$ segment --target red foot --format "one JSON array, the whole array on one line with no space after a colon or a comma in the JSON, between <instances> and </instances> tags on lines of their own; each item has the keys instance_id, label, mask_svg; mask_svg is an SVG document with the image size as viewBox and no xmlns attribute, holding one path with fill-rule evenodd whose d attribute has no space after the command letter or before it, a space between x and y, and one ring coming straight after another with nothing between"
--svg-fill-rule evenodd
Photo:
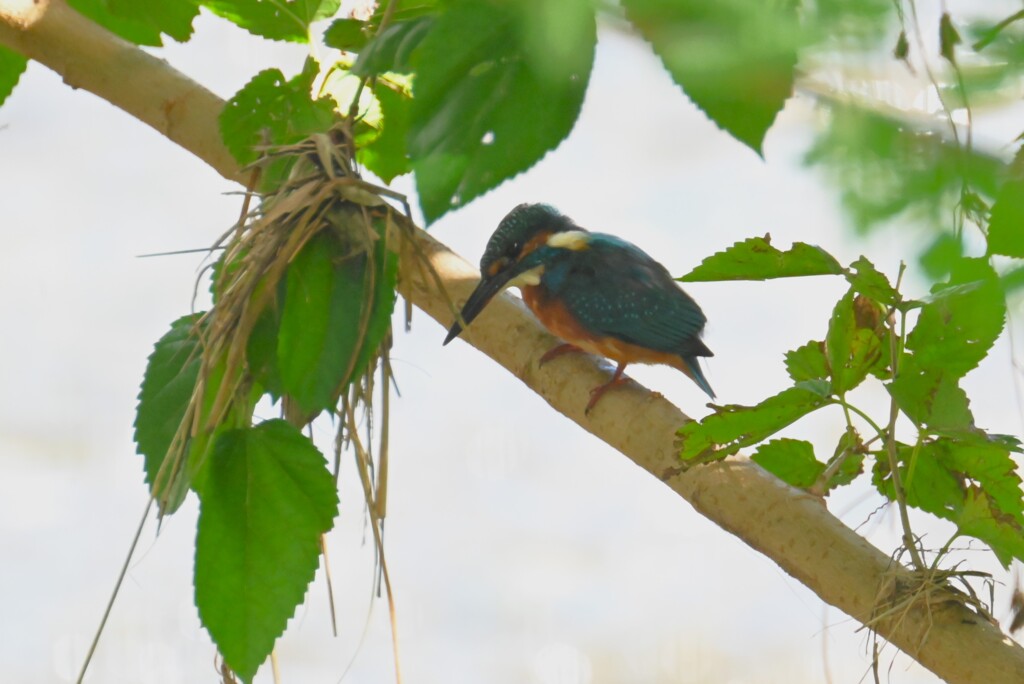
<instances>
[{"instance_id":1,"label":"red foot","mask_svg":"<svg viewBox=\"0 0 1024 684\"><path fill-rule=\"evenodd\" d=\"M585 409L585 415L589 415L590 412L604 395L606 391L617 385L627 382L629 379L622 376L627 363L620 363L617 368L611 380L607 383L591 390L591 397Z\"/></svg>"},{"instance_id":2,"label":"red foot","mask_svg":"<svg viewBox=\"0 0 1024 684\"><path fill-rule=\"evenodd\" d=\"M569 353L583 353L583 350L576 346L568 343L563 343L553 348L544 354L540 359L537 366L542 366L548 362L556 358Z\"/></svg>"}]
</instances>

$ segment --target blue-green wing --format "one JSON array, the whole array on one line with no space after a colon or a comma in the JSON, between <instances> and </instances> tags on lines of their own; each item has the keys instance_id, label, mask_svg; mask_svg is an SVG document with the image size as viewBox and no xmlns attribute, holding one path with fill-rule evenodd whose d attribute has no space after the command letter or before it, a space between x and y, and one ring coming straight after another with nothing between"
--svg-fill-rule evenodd
<instances>
[{"instance_id":1,"label":"blue-green wing","mask_svg":"<svg viewBox=\"0 0 1024 684\"><path fill-rule=\"evenodd\" d=\"M562 300L568 309L588 330L652 349L687 356L709 356L713 355L699 338L707 319L698 305L678 285L661 265L636 246L611 235L592 233L588 237L588 248L576 251L564 250L545 272L544 285Z\"/></svg>"}]
</instances>

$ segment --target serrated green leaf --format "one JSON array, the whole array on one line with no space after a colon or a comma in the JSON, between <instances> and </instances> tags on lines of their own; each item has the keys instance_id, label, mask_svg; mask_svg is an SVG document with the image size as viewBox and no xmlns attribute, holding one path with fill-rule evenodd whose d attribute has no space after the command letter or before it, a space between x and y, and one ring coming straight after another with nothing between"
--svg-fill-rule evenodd
<instances>
[{"instance_id":1,"label":"serrated green leaf","mask_svg":"<svg viewBox=\"0 0 1024 684\"><path fill-rule=\"evenodd\" d=\"M332 17L338 10L342 0L276 0L272 2L264 0L198 0L201 4L220 16L255 35L271 39L305 43L309 41L309 27L312 22Z\"/></svg>"},{"instance_id":2,"label":"serrated green leaf","mask_svg":"<svg viewBox=\"0 0 1024 684\"><path fill-rule=\"evenodd\" d=\"M27 67L27 58L0 45L0 104L2 104L12 92L19 80L21 75Z\"/></svg>"},{"instance_id":3,"label":"serrated green leaf","mask_svg":"<svg viewBox=\"0 0 1024 684\"><path fill-rule=\"evenodd\" d=\"M887 306L893 306L902 299L898 292L887 279L866 257L862 256L851 264L851 269L846 276L854 291L864 295L874 301Z\"/></svg>"},{"instance_id":4,"label":"serrated green leaf","mask_svg":"<svg viewBox=\"0 0 1024 684\"><path fill-rule=\"evenodd\" d=\"M361 52L352 69L353 73L365 77L374 76L388 72L407 73L413 72L412 59L413 53L429 32L436 18L430 14L411 18L405 21L392 22L370 40Z\"/></svg>"},{"instance_id":5,"label":"serrated green leaf","mask_svg":"<svg viewBox=\"0 0 1024 684\"><path fill-rule=\"evenodd\" d=\"M991 210L988 235L988 248L990 253L1020 258L1024 258L1024 179L1012 178L1001 186Z\"/></svg>"},{"instance_id":6,"label":"serrated green leaf","mask_svg":"<svg viewBox=\"0 0 1024 684\"><path fill-rule=\"evenodd\" d=\"M977 538L989 545L1004 568L1008 568L1012 559L1024 560L1024 521L1020 515L1008 515L999 510L994 504L990 496L977 487L972 486L967 489L962 512L958 521L959 533Z\"/></svg>"},{"instance_id":7,"label":"serrated green leaf","mask_svg":"<svg viewBox=\"0 0 1024 684\"><path fill-rule=\"evenodd\" d=\"M203 314L199 313L182 317L173 322L170 329L156 344L149 358L138 397L134 437L138 450L144 457L145 480L156 500L161 502L162 514L172 514L183 501L189 485L188 479L170 471L170 464L162 472L168 451L181 423L194 390L201 365L199 342L194 329Z\"/></svg>"},{"instance_id":8,"label":"serrated green leaf","mask_svg":"<svg viewBox=\"0 0 1024 684\"><path fill-rule=\"evenodd\" d=\"M815 458L813 446L807 441L784 438L761 444L751 458L755 462L790 485L799 488L807 488L814 484L826 467Z\"/></svg>"},{"instance_id":9,"label":"serrated green leaf","mask_svg":"<svg viewBox=\"0 0 1024 684\"><path fill-rule=\"evenodd\" d=\"M937 430L965 430L974 426L974 420L970 411L968 398L957 382L957 378L940 370L918 368L911 357L905 357L900 366L899 376L886 386L888 391L902 411L918 425L926 425Z\"/></svg>"},{"instance_id":10,"label":"serrated green leaf","mask_svg":"<svg viewBox=\"0 0 1024 684\"><path fill-rule=\"evenodd\" d=\"M932 443L926 443L915 449L912 445L897 444L897 461L907 504L948 520L958 521L963 509L963 490L960 478L944 463L941 452L937 451ZM876 462L873 475L873 483L882 494L891 500L896 500L888 454L884 452L875 452Z\"/></svg>"},{"instance_id":11,"label":"serrated green leaf","mask_svg":"<svg viewBox=\"0 0 1024 684\"><path fill-rule=\"evenodd\" d=\"M761 155L766 133L792 93L797 52L806 39L799 23L797 2L767 3L755 0L623 0L626 16L650 43L675 81L692 101L717 125Z\"/></svg>"},{"instance_id":12,"label":"serrated green leaf","mask_svg":"<svg viewBox=\"0 0 1024 684\"><path fill-rule=\"evenodd\" d=\"M800 347L786 353L785 360L787 371L791 378L796 382L828 378L829 374L824 349L824 343L816 341L811 341Z\"/></svg>"},{"instance_id":13,"label":"serrated green leaf","mask_svg":"<svg viewBox=\"0 0 1024 684\"><path fill-rule=\"evenodd\" d=\"M324 98L315 101L311 99L309 87L316 72L315 63L309 60L303 72L291 80L286 80L278 69L268 69L259 73L227 102L219 117L219 125L224 143L238 162L243 165L253 163L259 156L258 147L266 145L283 145L296 143L312 134L329 130L337 120L332 98ZM287 174L287 162L278 159L264 170L262 188L275 189Z\"/></svg>"},{"instance_id":14,"label":"serrated green leaf","mask_svg":"<svg viewBox=\"0 0 1024 684\"><path fill-rule=\"evenodd\" d=\"M958 261L963 257L963 247L961 239L956 235L942 232L920 256L919 260L926 273L933 281L946 278L953 269ZM990 245L991 243L991 223L990 225Z\"/></svg>"},{"instance_id":15,"label":"serrated green leaf","mask_svg":"<svg viewBox=\"0 0 1024 684\"><path fill-rule=\"evenodd\" d=\"M105 0L110 12L122 19L136 21L149 26L157 31L168 35L180 42L188 41L193 32L192 24L199 11L198 5L194 2L179 0L146 0L142 2L135 0Z\"/></svg>"},{"instance_id":16,"label":"serrated green leaf","mask_svg":"<svg viewBox=\"0 0 1024 684\"><path fill-rule=\"evenodd\" d=\"M158 47L163 44L161 31L148 23L140 20L127 17L122 17L112 12L109 8L107 0L68 0L68 5L81 14L124 39L137 45Z\"/></svg>"},{"instance_id":17,"label":"serrated green leaf","mask_svg":"<svg viewBox=\"0 0 1024 684\"><path fill-rule=\"evenodd\" d=\"M359 51L368 43L367 22L351 18L343 18L334 20L324 33L323 38L325 45L337 49L347 51Z\"/></svg>"},{"instance_id":18,"label":"serrated green leaf","mask_svg":"<svg viewBox=\"0 0 1024 684\"><path fill-rule=\"evenodd\" d=\"M473 0L456 0L440 15L411 57L416 70L408 143L423 214L430 223L451 209L464 204L535 164L568 135L578 116L590 74L596 38L594 7L586 0L565 0L538 8L529 3L483 3ZM557 19L557 25L550 25L552 13ZM536 36L555 37L546 42Z\"/></svg>"},{"instance_id":19,"label":"serrated green leaf","mask_svg":"<svg viewBox=\"0 0 1024 684\"><path fill-rule=\"evenodd\" d=\"M713 449L718 449L716 456L723 457L737 452L742 448L760 442L809 413L830 403L826 398L801 388L790 388L751 407L732 405L719 407L716 412L699 421L686 424L677 433L682 443L680 458L685 461L707 457Z\"/></svg>"},{"instance_id":20,"label":"serrated green leaf","mask_svg":"<svg viewBox=\"0 0 1024 684\"><path fill-rule=\"evenodd\" d=\"M218 438L211 457L207 479L201 489L195 560L195 598L200 618L229 666L245 681L250 682L304 596L318 566L319 536L331 529L339 505L335 483L322 454L298 429L282 420L270 420L255 427L227 431Z\"/></svg>"},{"instance_id":21,"label":"serrated green leaf","mask_svg":"<svg viewBox=\"0 0 1024 684\"><path fill-rule=\"evenodd\" d=\"M847 392L860 384L881 355L881 341L874 329L859 327L854 307L854 295L852 289L840 300L834 308L825 342L826 356L831 373L833 390L839 394Z\"/></svg>"},{"instance_id":22,"label":"serrated green leaf","mask_svg":"<svg viewBox=\"0 0 1024 684\"><path fill-rule=\"evenodd\" d=\"M788 277L835 274L843 274L843 268L833 257L819 247L798 242L785 252L779 250L770 244L770 236L747 239L709 257L689 273L679 278L678 281L691 282L734 280L764 280Z\"/></svg>"},{"instance_id":23,"label":"serrated green leaf","mask_svg":"<svg viewBox=\"0 0 1024 684\"><path fill-rule=\"evenodd\" d=\"M998 278L990 265L982 259L964 259L958 264L949 282L939 287L934 296L921 307L919 319L907 339L906 349L914 351L915 367L960 378L974 368L986 355L1003 329L1006 309L1004 297Z\"/></svg>"},{"instance_id":24,"label":"serrated green leaf","mask_svg":"<svg viewBox=\"0 0 1024 684\"><path fill-rule=\"evenodd\" d=\"M373 91L379 101L382 115L380 135L357 151L359 161L387 184L396 177L412 171L406 146L406 140L408 135L411 100L407 94L394 89L378 79L373 87Z\"/></svg>"}]
</instances>

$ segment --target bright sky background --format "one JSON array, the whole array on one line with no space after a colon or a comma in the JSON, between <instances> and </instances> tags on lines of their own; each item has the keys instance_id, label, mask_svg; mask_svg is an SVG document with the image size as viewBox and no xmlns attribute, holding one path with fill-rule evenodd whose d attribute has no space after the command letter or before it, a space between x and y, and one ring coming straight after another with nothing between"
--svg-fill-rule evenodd
<instances>
[{"instance_id":1,"label":"bright sky background","mask_svg":"<svg viewBox=\"0 0 1024 684\"><path fill-rule=\"evenodd\" d=\"M869 681L868 637L768 560L700 516L662 484L558 414L511 376L461 341L442 348L443 328L418 312L410 334L397 327L393 358L402 397L393 403L387 552L396 594L404 674L414 684L462 682L580 684L609 682L780 683ZM73 681L148 497L132 439L135 400L146 358L171 321L189 310L200 256L136 259L139 254L206 246L234 222L240 205L237 188L147 127L88 93L70 90L52 73L34 63L0 113L0 175L4 240L0 259L0 542L0 656L6 681L28 683ZM913 232L889 233L868 243L850 238L831 186L800 164L819 116L808 101L792 101L767 139L765 162L720 131L685 99L644 43L604 29L583 114L570 139L534 169L434 225L431 232L475 263L499 219L519 201L550 201L587 228L624 235L681 276L704 257L741 239L770 232L776 244L813 241L847 262L864 253L892 276ZM213 680L213 648L195 616L191 585L196 504L193 496L157 535L149 523L91 671L91 682L155 684ZM372 555L355 470L344 462L342 511L329 545L341 636L331 637L322 571L278 648L285 683L393 682L385 602L371 606ZM844 289L839 281L689 285L709 318L705 341L716 353L706 373L724 403L753 403L786 386L782 353L824 333L831 305ZM303 48L265 43L204 14L192 43L160 51L169 62L226 98L262 67L301 68ZM965 384L981 427L1020 435L1021 422L1005 338ZM642 368L629 373L694 415L704 415L705 398L687 378L672 369ZM830 508L852 526L862 525L881 500L861 487L830 499ZM842 422L838 414L823 414L793 431L831 452ZM881 666L900 684L935 682L936 677L887 648ZM885 550L896 546L896 522L889 512L873 516L860 530ZM990 553L968 553L969 562L1006 580ZM876 383L859 394L865 406L878 408L886 394ZM1009 592L998 587L996 616L1006 617ZM949 529L925 523L940 545ZM322 446L330 445L330 425L319 429ZM265 667L256 682L271 681Z\"/></svg>"}]
</instances>

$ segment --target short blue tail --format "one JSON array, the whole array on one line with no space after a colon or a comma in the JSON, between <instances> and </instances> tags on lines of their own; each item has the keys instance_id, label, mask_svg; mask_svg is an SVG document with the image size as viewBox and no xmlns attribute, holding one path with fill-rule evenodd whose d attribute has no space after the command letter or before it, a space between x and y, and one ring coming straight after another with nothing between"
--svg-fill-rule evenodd
<instances>
[{"instance_id":1,"label":"short blue tail","mask_svg":"<svg viewBox=\"0 0 1024 684\"><path fill-rule=\"evenodd\" d=\"M686 374L712 399L715 399L716 395L701 370L697 356L685 356L681 358L690 372Z\"/></svg>"}]
</instances>

